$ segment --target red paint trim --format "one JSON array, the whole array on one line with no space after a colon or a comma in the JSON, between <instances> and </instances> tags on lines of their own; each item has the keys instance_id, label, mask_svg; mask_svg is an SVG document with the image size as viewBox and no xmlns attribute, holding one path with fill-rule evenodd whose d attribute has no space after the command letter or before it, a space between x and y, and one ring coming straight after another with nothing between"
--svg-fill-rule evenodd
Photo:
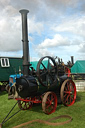
<instances>
[{"instance_id":1,"label":"red paint trim","mask_svg":"<svg viewBox=\"0 0 85 128\"><path fill-rule=\"evenodd\" d=\"M49 95L48 95L46 103L46 112L48 115L54 112L55 112L57 105L57 99L56 94L52 92L50 95L50 98L49 96ZM49 110L50 108L50 112Z\"/></svg>"},{"instance_id":2,"label":"red paint trim","mask_svg":"<svg viewBox=\"0 0 85 128\"><path fill-rule=\"evenodd\" d=\"M41 102L40 98L33 97L33 98L30 97L25 99L21 98L14 98L17 100L28 102L37 103L41 103L42 101Z\"/></svg>"},{"instance_id":3,"label":"red paint trim","mask_svg":"<svg viewBox=\"0 0 85 128\"><path fill-rule=\"evenodd\" d=\"M75 83L71 80L68 81L71 83L71 89L70 87L67 82L67 90L64 90L64 97L66 97L65 101L64 101L66 105L66 106L70 106L73 105L76 99L76 88ZM72 90L74 93L72 95ZM68 88L68 86L69 86L69 87Z\"/></svg>"},{"instance_id":4,"label":"red paint trim","mask_svg":"<svg viewBox=\"0 0 85 128\"><path fill-rule=\"evenodd\" d=\"M66 73L69 78L71 73L69 68L65 66L65 73Z\"/></svg>"}]
</instances>

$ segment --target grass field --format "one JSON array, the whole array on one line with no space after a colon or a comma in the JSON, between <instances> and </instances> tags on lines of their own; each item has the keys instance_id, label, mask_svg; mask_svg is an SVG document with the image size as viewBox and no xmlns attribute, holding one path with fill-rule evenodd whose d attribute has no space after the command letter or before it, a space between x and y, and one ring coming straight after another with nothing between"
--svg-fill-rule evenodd
<instances>
[{"instance_id":1,"label":"grass field","mask_svg":"<svg viewBox=\"0 0 85 128\"><path fill-rule=\"evenodd\" d=\"M29 122L28 121L36 119L47 120L54 117L61 115L70 115L73 119L71 123L70 121L70 123L59 126L51 126L43 124L37 123L37 122L30 124L27 126L21 127L24 128L29 128L27 127L32 128L57 128L55 127L60 128L84 128L85 126L85 92L78 92L77 94L77 98L75 103L74 105L69 107L65 107L64 105L60 104L58 104L56 111L56 112L50 115L47 115L43 113L41 105L36 106L35 105L32 109L24 111L20 111L18 114L13 117L7 122L3 125L3 128L13 128L13 127L25 122ZM15 100L8 100L8 95L4 92L2 93L0 93L0 123L1 123L3 119L7 114L12 107L16 102ZM12 113L12 115L15 111L19 110L18 106L16 106ZM64 119L59 119L55 121L52 122L58 122L66 120Z\"/></svg>"}]
</instances>

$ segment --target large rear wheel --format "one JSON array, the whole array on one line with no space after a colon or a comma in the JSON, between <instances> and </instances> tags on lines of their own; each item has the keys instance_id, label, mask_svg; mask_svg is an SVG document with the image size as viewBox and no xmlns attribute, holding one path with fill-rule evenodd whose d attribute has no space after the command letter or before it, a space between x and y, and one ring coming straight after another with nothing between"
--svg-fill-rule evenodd
<instances>
[{"instance_id":1,"label":"large rear wheel","mask_svg":"<svg viewBox=\"0 0 85 128\"><path fill-rule=\"evenodd\" d=\"M74 104L76 97L76 88L75 84L72 80L68 79L64 81L61 87L60 94L62 102L65 106L70 106Z\"/></svg>"},{"instance_id":2,"label":"large rear wheel","mask_svg":"<svg viewBox=\"0 0 85 128\"><path fill-rule=\"evenodd\" d=\"M54 112L55 112L55 111L57 107L57 97L55 93L53 92L49 92L45 93L45 94L42 100L42 108L45 113L49 115L50 114Z\"/></svg>"}]
</instances>

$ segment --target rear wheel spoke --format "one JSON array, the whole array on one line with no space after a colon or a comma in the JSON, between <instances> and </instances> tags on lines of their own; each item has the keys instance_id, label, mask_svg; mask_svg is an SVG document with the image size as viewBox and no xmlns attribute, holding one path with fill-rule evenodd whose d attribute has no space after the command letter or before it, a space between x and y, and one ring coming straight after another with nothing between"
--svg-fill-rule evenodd
<instances>
[{"instance_id":1,"label":"rear wheel spoke","mask_svg":"<svg viewBox=\"0 0 85 128\"><path fill-rule=\"evenodd\" d=\"M65 103L68 102L69 95L68 94L65 100Z\"/></svg>"},{"instance_id":2,"label":"rear wheel spoke","mask_svg":"<svg viewBox=\"0 0 85 128\"><path fill-rule=\"evenodd\" d=\"M49 103L46 107L47 110L51 105Z\"/></svg>"},{"instance_id":3,"label":"rear wheel spoke","mask_svg":"<svg viewBox=\"0 0 85 128\"><path fill-rule=\"evenodd\" d=\"M65 98L67 95L67 93L65 93L64 96Z\"/></svg>"},{"instance_id":4,"label":"rear wheel spoke","mask_svg":"<svg viewBox=\"0 0 85 128\"><path fill-rule=\"evenodd\" d=\"M70 105L74 104L76 97L76 88L74 82L71 80L68 79L64 81L61 87L61 99L64 105L68 106L72 106ZM62 94L62 92L63 92L63 93Z\"/></svg>"},{"instance_id":5,"label":"rear wheel spoke","mask_svg":"<svg viewBox=\"0 0 85 128\"><path fill-rule=\"evenodd\" d=\"M55 93L51 92L47 92L44 96L43 98L42 105L43 110L46 114L50 114L54 112L56 110L57 104L57 98Z\"/></svg>"}]
</instances>

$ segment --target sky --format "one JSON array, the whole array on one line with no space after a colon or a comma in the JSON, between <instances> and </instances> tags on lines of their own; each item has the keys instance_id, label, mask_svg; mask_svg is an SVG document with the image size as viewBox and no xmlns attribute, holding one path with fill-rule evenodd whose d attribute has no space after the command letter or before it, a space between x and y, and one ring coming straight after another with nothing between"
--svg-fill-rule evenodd
<instances>
[{"instance_id":1,"label":"sky","mask_svg":"<svg viewBox=\"0 0 85 128\"><path fill-rule=\"evenodd\" d=\"M54 57L58 56L58 57L63 59L64 63L65 63L70 60L70 56L74 56L74 63L78 60L85 60L85 0L0 0L0 56L3 56L22 57L23 53L22 50L22 36L21 15L18 10L25 9L29 10L29 12L27 16L28 20L28 34L30 53L30 60L33 61L38 60L42 57L48 55Z\"/></svg>"}]
</instances>

